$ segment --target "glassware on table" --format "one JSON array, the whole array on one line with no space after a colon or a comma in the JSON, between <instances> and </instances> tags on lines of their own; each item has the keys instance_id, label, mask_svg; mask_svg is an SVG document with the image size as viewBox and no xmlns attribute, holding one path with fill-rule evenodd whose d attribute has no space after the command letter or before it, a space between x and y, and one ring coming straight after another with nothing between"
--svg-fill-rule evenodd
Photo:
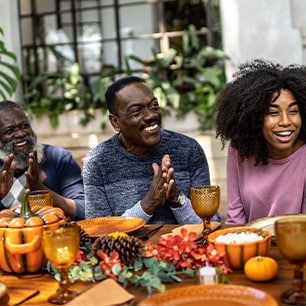
<instances>
[{"instance_id":1,"label":"glassware on table","mask_svg":"<svg viewBox=\"0 0 306 306\"><path fill-rule=\"evenodd\" d=\"M49 230L51 229L46 229L43 231L42 242L44 253L46 257L57 269L60 275L59 287L55 293L48 298L48 302L55 304L64 304L72 300L77 294L77 293L68 289L71 284L70 280L68 276L68 270L70 266L74 261L78 252L80 244L80 227L76 223L72 222L63 224L57 229Z\"/></svg>"},{"instance_id":2,"label":"glassware on table","mask_svg":"<svg viewBox=\"0 0 306 306\"><path fill-rule=\"evenodd\" d=\"M292 284L293 284L292 288L283 292L280 297L284 303L294 305L306 305L306 291L304 287L303 273L303 269L306 258L306 216L289 216L276 220L274 225L275 229L275 235L277 246L282 256L286 258L290 263L295 265L294 275Z\"/></svg>"},{"instance_id":3,"label":"glassware on table","mask_svg":"<svg viewBox=\"0 0 306 306\"><path fill-rule=\"evenodd\" d=\"M53 201L52 194L50 191L46 190L36 190L30 192L27 197L30 207L39 206L39 207L48 206L53 206Z\"/></svg>"},{"instance_id":4,"label":"glassware on table","mask_svg":"<svg viewBox=\"0 0 306 306\"><path fill-rule=\"evenodd\" d=\"M190 188L190 198L193 209L198 216L203 220L203 243L206 244L208 243L208 235L211 231L211 225L210 221L212 217L216 214L219 208L220 200L220 187L216 185L209 185L205 186L198 186Z\"/></svg>"}]
</instances>

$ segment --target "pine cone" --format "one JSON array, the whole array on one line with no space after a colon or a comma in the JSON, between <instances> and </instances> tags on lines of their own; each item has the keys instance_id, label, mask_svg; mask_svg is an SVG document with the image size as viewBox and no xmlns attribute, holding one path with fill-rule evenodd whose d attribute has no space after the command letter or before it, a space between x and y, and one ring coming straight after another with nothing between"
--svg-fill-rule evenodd
<instances>
[{"instance_id":1,"label":"pine cone","mask_svg":"<svg viewBox=\"0 0 306 306\"><path fill-rule=\"evenodd\" d=\"M86 245L87 242L91 242L90 237L87 233L86 231L81 228L80 229L80 245L81 247Z\"/></svg>"},{"instance_id":2,"label":"pine cone","mask_svg":"<svg viewBox=\"0 0 306 306\"><path fill-rule=\"evenodd\" d=\"M108 254L112 251L113 245L115 239L113 237L106 235L102 235L93 242L91 250L92 254L96 256L97 251L101 249L102 250L107 254Z\"/></svg>"},{"instance_id":3,"label":"pine cone","mask_svg":"<svg viewBox=\"0 0 306 306\"><path fill-rule=\"evenodd\" d=\"M113 251L117 252L122 263L124 264L128 264L141 258L144 250L143 247L143 242L139 238L131 236L114 238L114 237L103 235L95 240L92 246L91 253L96 256L98 250L101 250L108 255Z\"/></svg>"}]
</instances>

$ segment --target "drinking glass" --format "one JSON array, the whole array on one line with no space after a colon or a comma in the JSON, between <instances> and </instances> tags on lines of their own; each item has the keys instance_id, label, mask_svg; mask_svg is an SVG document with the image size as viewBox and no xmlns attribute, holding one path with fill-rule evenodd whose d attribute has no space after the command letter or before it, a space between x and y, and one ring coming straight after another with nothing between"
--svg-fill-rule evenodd
<instances>
[{"instance_id":1,"label":"drinking glass","mask_svg":"<svg viewBox=\"0 0 306 306\"><path fill-rule=\"evenodd\" d=\"M276 242L281 255L287 259L290 263L295 265L294 275L293 277L292 288L283 292L280 297L284 303L294 305L306 305L306 292L303 281L303 267L306 260L306 216L288 216L276 220L274 225Z\"/></svg>"},{"instance_id":2,"label":"drinking glass","mask_svg":"<svg viewBox=\"0 0 306 306\"><path fill-rule=\"evenodd\" d=\"M53 206L53 201L52 194L50 191L46 190L34 190L36 191L32 191L28 194L27 198L31 208L32 208L35 206L43 207L46 206Z\"/></svg>"},{"instance_id":3,"label":"drinking glass","mask_svg":"<svg viewBox=\"0 0 306 306\"><path fill-rule=\"evenodd\" d=\"M190 188L190 198L193 209L198 216L203 220L203 232L202 230L203 238L203 243L206 244L208 243L208 235L211 231L211 225L210 221L212 217L216 214L219 208L220 200L220 187L216 185L209 185L207 186L199 186Z\"/></svg>"},{"instance_id":4,"label":"drinking glass","mask_svg":"<svg viewBox=\"0 0 306 306\"><path fill-rule=\"evenodd\" d=\"M77 224L72 222L73 223L66 223L62 225L57 229L52 229L54 230L47 229L43 231L42 242L44 253L47 259L56 267L60 274L59 287L55 293L48 298L48 302L55 304L64 304L72 300L77 294L74 292L68 289L71 284L70 280L68 276L68 270L70 266L74 261L78 252L80 243L80 229Z\"/></svg>"}]
</instances>

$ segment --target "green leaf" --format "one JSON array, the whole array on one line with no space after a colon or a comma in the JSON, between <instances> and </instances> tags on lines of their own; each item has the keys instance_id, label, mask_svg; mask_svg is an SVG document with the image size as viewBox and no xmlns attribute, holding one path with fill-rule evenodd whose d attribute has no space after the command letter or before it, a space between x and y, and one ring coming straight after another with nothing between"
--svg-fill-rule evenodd
<instances>
[{"instance_id":1,"label":"green leaf","mask_svg":"<svg viewBox=\"0 0 306 306\"><path fill-rule=\"evenodd\" d=\"M170 64L172 64L177 53L176 49L170 48L163 54L159 54L158 57L158 61L160 62L160 66L163 68L164 67L169 67Z\"/></svg>"},{"instance_id":2,"label":"green leaf","mask_svg":"<svg viewBox=\"0 0 306 306\"><path fill-rule=\"evenodd\" d=\"M184 54L188 54L190 52L189 35L187 31L184 31L182 38L182 49Z\"/></svg>"},{"instance_id":3,"label":"green leaf","mask_svg":"<svg viewBox=\"0 0 306 306\"><path fill-rule=\"evenodd\" d=\"M184 270L184 274L188 276L189 277L194 277L196 273L197 272L193 269L187 268L189 269L186 269Z\"/></svg>"},{"instance_id":4,"label":"green leaf","mask_svg":"<svg viewBox=\"0 0 306 306\"><path fill-rule=\"evenodd\" d=\"M122 270L121 265L119 264L115 264L112 268L111 270L114 275L119 275Z\"/></svg>"},{"instance_id":5,"label":"green leaf","mask_svg":"<svg viewBox=\"0 0 306 306\"><path fill-rule=\"evenodd\" d=\"M12 64L2 61L0 61L0 65L1 65L8 68L8 70L12 72L14 74L15 78L19 80L20 77L20 75L21 77L19 68Z\"/></svg>"},{"instance_id":6,"label":"green leaf","mask_svg":"<svg viewBox=\"0 0 306 306\"><path fill-rule=\"evenodd\" d=\"M192 49L196 49L195 50L199 49L200 45L199 44L199 38L197 34L197 30L195 26L192 24L190 25L189 25L188 29L190 37L190 42Z\"/></svg>"},{"instance_id":7,"label":"green leaf","mask_svg":"<svg viewBox=\"0 0 306 306\"><path fill-rule=\"evenodd\" d=\"M17 58L15 54L7 49L3 40L0 40L0 95L4 101L7 97L7 96L11 96L15 93L18 83L20 79L21 75L20 71L17 65ZM4 37L4 31L0 26L0 34Z\"/></svg>"},{"instance_id":8,"label":"green leaf","mask_svg":"<svg viewBox=\"0 0 306 306\"><path fill-rule=\"evenodd\" d=\"M0 48L1 59L4 55L7 57L9 57L14 63L17 59L16 55L12 52L7 50L4 44L4 41L1 41Z\"/></svg>"},{"instance_id":9,"label":"green leaf","mask_svg":"<svg viewBox=\"0 0 306 306\"><path fill-rule=\"evenodd\" d=\"M2 87L3 87L4 90L10 95L12 95L13 91L12 88L3 81L0 79L0 92L2 92L1 86ZM0 74L1 76L1 71Z\"/></svg>"}]
</instances>

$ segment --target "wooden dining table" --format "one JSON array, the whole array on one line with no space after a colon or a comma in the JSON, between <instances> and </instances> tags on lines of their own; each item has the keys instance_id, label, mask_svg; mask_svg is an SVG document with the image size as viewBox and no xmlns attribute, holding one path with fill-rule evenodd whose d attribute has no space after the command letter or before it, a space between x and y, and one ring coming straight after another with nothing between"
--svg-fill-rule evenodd
<instances>
[{"instance_id":1,"label":"wooden dining table","mask_svg":"<svg viewBox=\"0 0 306 306\"><path fill-rule=\"evenodd\" d=\"M33 275L24 275L8 274L1 271L0 280L7 288L7 294L0 299L0 305L40 305L38 306L51 305L47 300L48 296L55 292L58 287L58 283L53 276L44 271ZM237 270L228 274L227 277L232 285L242 285L259 289L268 293L274 297L280 305L287 305L280 301L279 295L291 286L293 275L293 265L289 264L280 254L276 245L272 244L269 255L277 261L279 265L279 270L275 279L265 282L254 282L247 279L242 270ZM125 289L136 297L134 300L126 305L136 305L142 300L148 296L146 289L141 287L129 287ZM169 283L165 285L167 289L199 284L198 277L188 278L190 277L183 277L181 282ZM160 229L151 236L147 237L150 241L157 242L163 234L169 233L174 228L179 225L164 225ZM70 288L81 294L90 288L96 285L97 283L77 281ZM144 227L130 234L138 237L142 237L154 227L154 225L145 225ZM31 294L36 295L22 303L22 299L27 299ZM222 224L221 228L228 227Z\"/></svg>"}]
</instances>

